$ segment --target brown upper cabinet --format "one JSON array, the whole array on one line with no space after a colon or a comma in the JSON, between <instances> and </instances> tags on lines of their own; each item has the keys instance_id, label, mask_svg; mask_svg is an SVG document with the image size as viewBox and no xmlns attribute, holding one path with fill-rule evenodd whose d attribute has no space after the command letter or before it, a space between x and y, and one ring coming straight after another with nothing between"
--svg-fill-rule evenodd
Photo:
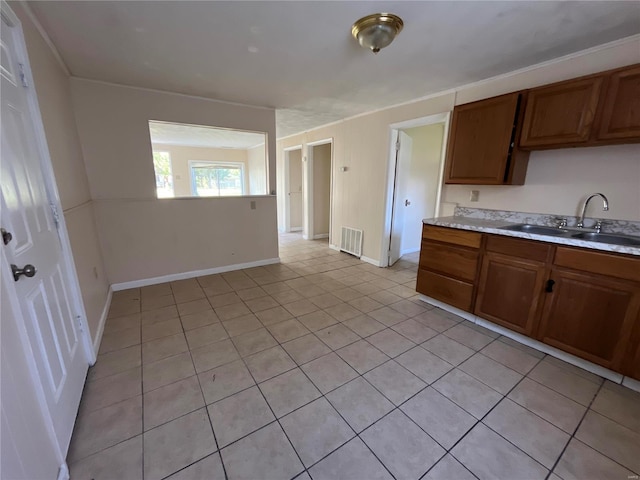
<instances>
[{"instance_id":1,"label":"brown upper cabinet","mask_svg":"<svg viewBox=\"0 0 640 480\"><path fill-rule=\"evenodd\" d=\"M603 103L600 125L595 140L609 140L640 139L640 65L611 73Z\"/></svg>"},{"instance_id":2,"label":"brown upper cabinet","mask_svg":"<svg viewBox=\"0 0 640 480\"><path fill-rule=\"evenodd\" d=\"M589 140L604 79L603 75L580 80L574 80L531 90L525 112L522 133L520 139L520 147L527 148L583 143Z\"/></svg>"},{"instance_id":3,"label":"brown upper cabinet","mask_svg":"<svg viewBox=\"0 0 640 480\"><path fill-rule=\"evenodd\" d=\"M522 129L518 144L523 149L532 150L550 148L574 147L636 142L640 141L640 64L536 88L529 90Z\"/></svg>"},{"instance_id":4,"label":"brown upper cabinet","mask_svg":"<svg viewBox=\"0 0 640 480\"><path fill-rule=\"evenodd\" d=\"M523 184L528 160L528 153L515 148L518 122L527 94L518 92L458 106L454 108L445 169L446 175L445 184L488 184L492 185L513 184Z\"/></svg>"}]
</instances>

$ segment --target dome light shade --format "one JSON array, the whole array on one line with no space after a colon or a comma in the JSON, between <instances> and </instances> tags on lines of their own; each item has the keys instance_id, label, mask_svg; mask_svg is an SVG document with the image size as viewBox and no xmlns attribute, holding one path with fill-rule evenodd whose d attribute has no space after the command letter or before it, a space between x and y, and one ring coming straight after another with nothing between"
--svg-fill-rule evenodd
<instances>
[{"instance_id":1,"label":"dome light shade","mask_svg":"<svg viewBox=\"0 0 640 480\"><path fill-rule=\"evenodd\" d=\"M362 18L355 22L352 27L352 34L361 46L369 49L375 53L379 52L383 48L389 45L400 32L403 28L403 22L401 18L395 15L387 13L377 13Z\"/></svg>"}]
</instances>

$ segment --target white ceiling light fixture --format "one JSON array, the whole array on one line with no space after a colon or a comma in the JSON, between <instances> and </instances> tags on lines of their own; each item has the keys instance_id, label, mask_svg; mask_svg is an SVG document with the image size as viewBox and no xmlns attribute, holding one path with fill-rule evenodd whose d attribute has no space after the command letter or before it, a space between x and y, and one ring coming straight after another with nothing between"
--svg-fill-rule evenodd
<instances>
[{"instance_id":1,"label":"white ceiling light fixture","mask_svg":"<svg viewBox=\"0 0 640 480\"><path fill-rule=\"evenodd\" d=\"M394 14L386 13L378 13L366 16L356 21L352 27L352 34L362 47L368 48L375 54L390 44L394 39L402 30L404 25L402 19Z\"/></svg>"}]
</instances>

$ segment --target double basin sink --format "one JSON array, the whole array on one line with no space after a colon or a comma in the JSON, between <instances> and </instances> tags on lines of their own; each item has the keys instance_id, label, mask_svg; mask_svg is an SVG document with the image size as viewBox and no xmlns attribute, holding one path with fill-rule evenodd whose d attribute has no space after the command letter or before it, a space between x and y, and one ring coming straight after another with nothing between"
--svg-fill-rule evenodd
<instances>
[{"instance_id":1,"label":"double basin sink","mask_svg":"<svg viewBox=\"0 0 640 480\"><path fill-rule=\"evenodd\" d=\"M589 241L611 244L629 246L636 246L640 247L640 237L635 237L624 235L605 233L576 231L559 227L550 227L528 224L518 224L500 228L506 230L557 237L571 238Z\"/></svg>"}]
</instances>

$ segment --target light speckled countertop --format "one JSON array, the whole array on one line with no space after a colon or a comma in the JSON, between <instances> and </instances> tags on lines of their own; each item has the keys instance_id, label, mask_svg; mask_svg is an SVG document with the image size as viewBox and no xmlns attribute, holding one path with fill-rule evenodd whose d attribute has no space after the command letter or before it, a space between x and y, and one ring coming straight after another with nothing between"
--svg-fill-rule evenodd
<instances>
[{"instance_id":1,"label":"light speckled countertop","mask_svg":"<svg viewBox=\"0 0 640 480\"><path fill-rule=\"evenodd\" d=\"M422 220L425 224L480 232L541 241L549 243L559 244L625 254L635 255L640 256L640 247L610 244L567 237L558 237L501 229L510 225L529 222L523 221L509 221L502 219L498 219L476 218L464 216L450 216Z\"/></svg>"}]
</instances>

